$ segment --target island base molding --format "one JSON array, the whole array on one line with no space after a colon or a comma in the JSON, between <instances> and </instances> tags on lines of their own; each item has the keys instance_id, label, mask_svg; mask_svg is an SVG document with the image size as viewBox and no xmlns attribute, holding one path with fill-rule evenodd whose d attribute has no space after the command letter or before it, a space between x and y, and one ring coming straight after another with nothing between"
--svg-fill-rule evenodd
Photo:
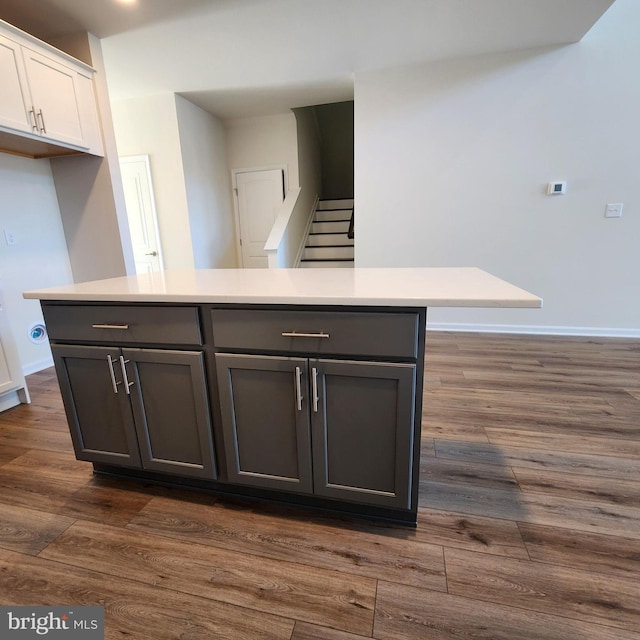
<instances>
[{"instance_id":1,"label":"island base molding","mask_svg":"<svg viewBox=\"0 0 640 640\"><path fill-rule=\"evenodd\" d=\"M252 488L239 485L231 485L225 482L217 482L179 476L169 476L165 474L96 463L93 466L96 477L109 477L189 491L196 494L212 496L212 504L220 499L230 504L238 504L244 507L252 506L272 505L302 513L322 513L340 517L345 517L389 523L413 528L417 527L417 507L410 510L396 510L355 503L349 503L323 499L312 496L305 496L284 492Z\"/></svg>"}]
</instances>

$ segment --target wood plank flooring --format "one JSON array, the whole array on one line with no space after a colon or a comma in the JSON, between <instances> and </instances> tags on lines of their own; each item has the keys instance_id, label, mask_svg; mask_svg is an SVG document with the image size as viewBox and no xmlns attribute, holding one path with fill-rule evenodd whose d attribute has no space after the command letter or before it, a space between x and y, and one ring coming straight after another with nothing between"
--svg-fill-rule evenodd
<instances>
[{"instance_id":1,"label":"wood plank flooring","mask_svg":"<svg viewBox=\"0 0 640 640\"><path fill-rule=\"evenodd\" d=\"M90 465L75 460L53 369L28 376L33 403L0 413L0 604L103 604L106 610L106 638L118 639L395 640L640 640L640 340L428 333L427 340L418 526L413 529L215 497L210 495L94 476Z\"/></svg>"}]
</instances>

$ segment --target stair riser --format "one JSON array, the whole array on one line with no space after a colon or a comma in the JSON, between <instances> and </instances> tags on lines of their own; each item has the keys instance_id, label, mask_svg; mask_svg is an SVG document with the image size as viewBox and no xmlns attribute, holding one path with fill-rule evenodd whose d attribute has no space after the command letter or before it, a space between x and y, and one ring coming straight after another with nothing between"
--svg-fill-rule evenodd
<instances>
[{"instance_id":1,"label":"stair riser","mask_svg":"<svg viewBox=\"0 0 640 640\"><path fill-rule=\"evenodd\" d=\"M351 209L354 205L354 199L339 199L337 200L322 200L318 202L317 210L322 210L331 209L346 208Z\"/></svg>"},{"instance_id":2,"label":"stair riser","mask_svg":"<svg viewBox=\"0 0 640 640\"><path fill-rule=\"evenodd\" d=\"M354 265L353 261L311 261L309 262L301 262L300 265L301 268L353 268Z\"/></svg>"},{"instance_id":3,"label":"stair riser","mask_svg":"<svg viewBox=\"0 0 640 640\"><path fill-rule=\"evenodd\" d=\"M311 228L311 233L328 233L347 234L349 227L349 221L332 221L328 222L313 222Z\"/></svg>"},{"instance_id":4,"label":"stair riser","mask_svg":"<svg viewBox=\"0 0 640 640\"><path fill-rule=\"evenodd\" d=\"M354 239L349 239L346 233L338 234L334 234L329 234L308 235L308 237L306 246L311 246L315 247L317 246L340 245L345 245L354 246Z\"/></svg>"},{"instance_id":5,"label":"stair riser","mask_svg":"<svg viewBox=\"0 0 640 640\"><path fill-rule=\"evenodd\" d=\"M306 247L303 254L303 259L323 259L327 260L340 259L354 259L354 247Z\"/></svg>"},{"instance_id":6,"label":"stair riser","mask_svg":"<svg viewBox=\"0 0 640 640\"><path fill-rule=\"evenodd\" d=\"M339 221L350 220L351 216L351 209L339 209L337 210L326 210L328 211L317 210L315 214L314 221Z\"/></svg>"}]
</instances>

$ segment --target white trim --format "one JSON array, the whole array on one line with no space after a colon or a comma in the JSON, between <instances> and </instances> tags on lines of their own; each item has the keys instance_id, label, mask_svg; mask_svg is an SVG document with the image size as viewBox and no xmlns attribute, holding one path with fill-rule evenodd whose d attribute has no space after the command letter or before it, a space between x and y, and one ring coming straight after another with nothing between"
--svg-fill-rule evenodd
<instances>
[{"instance_id":1,"label":"white trim","mask_svg":"<svg viewBox=\"0 0 640 640\"><path fill-rule=\"evenodd\" d=\"M303 240L296 256L294 264L295 268L299 268L306 245L309 234L312 226L319 201L319 196L316 194L314 202L310 213L305 231L303 235Z\"/></svg>"},{"instance_id":2,"label":"white trim","mask_svg":"<svg viewBox=\"0 0 640 640\"><path fill-rule=\"evenodd\" d=\"M597 337L640 338L640 329L561 326L531 325L517 325L450 323L427 323L427 331L442 331L465 332L522 334Z\"/></svg>"},{"instance_id":3,"label":"white trim","mask_svg":"<svg viewBox=\"0 0 640 640\"><path fill-rule=\"evenodd\" d=\"M13 391L7 393L0 396L0 412L4 411L17 406L22 403L17 391Z\"/></svg>"},{"instance_id":4,"label":"white trim","mask_svg":"<svg viewBox=\"0 0 640 640\"><path fill-rule=\"evenodd\" d=\"M54 365L53 359L51 356L37 361L35 361L27 364L23 366L23 372L25 376L38 372L51 367Z\"/></svg>"}]
</instances>

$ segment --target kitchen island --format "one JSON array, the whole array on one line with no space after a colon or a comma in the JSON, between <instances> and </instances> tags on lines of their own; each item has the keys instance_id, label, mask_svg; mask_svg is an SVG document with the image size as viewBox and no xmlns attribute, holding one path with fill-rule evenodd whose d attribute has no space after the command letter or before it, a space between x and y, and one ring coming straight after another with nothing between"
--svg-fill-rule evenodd
<instances>
[{"instance_id":1,"label":"kitchen island","mask_svg":"<svg viewBox=\"0 0 640 640\"><path fill-rule=\"evenodd\" d=\"M476 268L356 269L299 269L171 271L110 279L24 293L25 298L40 299L77 459L93 462L95 472L130 477L265 500L272 500L408 523L416 522L426 321L427 307L541 307L540 298Z\"/></svg>"}]
</instances>

